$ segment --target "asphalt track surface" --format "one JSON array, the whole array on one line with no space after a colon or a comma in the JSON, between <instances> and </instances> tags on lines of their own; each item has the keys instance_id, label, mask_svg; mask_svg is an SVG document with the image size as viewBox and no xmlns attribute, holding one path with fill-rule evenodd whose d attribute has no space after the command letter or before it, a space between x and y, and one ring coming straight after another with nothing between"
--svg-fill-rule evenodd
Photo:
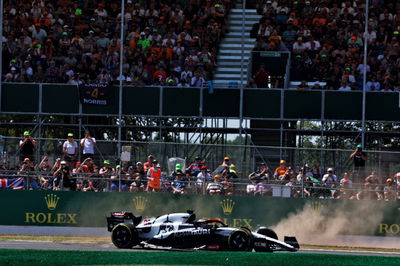
<instances>
[{"instance_id":1,"label":"asphalt track surface","mask_svg":"<svg viewBox=\"0 0 400 266\"><path fill-rule=\"evenodd\" d=\"M168 249L152 249L134 248L130 250L124 249L118 249L111 243L96 244L90 243L59 242L43 241L36 241L16 240L14 241L0 241L0 249L21 249L25 250L29 249L34 250L65 250L92 251L104 251L127 252L140 252L157 251L161 252L172 251ZM392 252L370 251L360 251L320 249L300 249L298 253L321 254L348 255L375 256L381 256L400 257L400 252ZM174 250L177 251L182 251L181 252L186 250Z\"/></svg>"}]
</instances>

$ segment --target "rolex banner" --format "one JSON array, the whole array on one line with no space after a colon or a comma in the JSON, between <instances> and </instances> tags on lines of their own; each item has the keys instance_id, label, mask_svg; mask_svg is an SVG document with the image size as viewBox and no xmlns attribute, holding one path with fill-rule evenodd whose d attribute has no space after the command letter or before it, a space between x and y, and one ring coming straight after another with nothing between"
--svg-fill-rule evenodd
<instances>
[{"instance_id":1,"label":"rolex banner","mask_svg":"<svg viewBox=\"0 0 400 266\"><path fill-rule=\"evenodd\" d=\"M104 84L93 83L89 84L83 84L79 85L79 92L80 100L82 104L105 105L109 105L114 103L114 93L111 91L113 90L113 86L108 85L110 84Z\"/></svg>"},{"instance_id":2,"label":"rolex banner","mask_svg":"<svg viewBox=\"0 0 400 266\"><path fill-rule=\"evenodd\" d=\"M361 235L400 236L400 202L363 201L330 200L291 198L239 196L179 195L156 193L129 193L107 192L102 193L59 191L1 191L0 196L3 215L0 215L0 225L53 226L106 227L106 217L113 211L127 211L145 217L151 217L173 212L185 212L190 209L195 211L197 219L206 218L218 218L230 226L239 228L244 226L254 230L261 226L282 226L286 229L307 228L307 230L317 230L313 234L323 230L332 229L325 226L334 224L338 234ZM315 221L322 221L326 224L315 224Z\"/></svg>"}]
</instances>

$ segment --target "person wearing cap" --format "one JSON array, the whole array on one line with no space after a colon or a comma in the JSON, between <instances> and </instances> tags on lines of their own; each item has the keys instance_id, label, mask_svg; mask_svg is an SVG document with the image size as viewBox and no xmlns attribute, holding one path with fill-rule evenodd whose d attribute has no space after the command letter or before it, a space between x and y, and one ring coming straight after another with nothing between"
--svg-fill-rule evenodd
<instances>
[{"instance_id":1,"label":"person wearing cap","mask_svg":"<svg viewBox=\"0 0 400 266\"><path fill-rule=\"evenodd\" d=\"M280 176L285 175L285 174L288 169L288 167L286 165L286 161L284 160L280 160L279 165L280 166L276 168L273 175L276 180L280 180Z\"/></svg>"},{"instance_id":2,"label":"person wearing cap","mask_svg":"<svg viewBox=\"0 0 400 266\"><path fill-rule=\"evenodd\" d=\"M53 173L53 178L54 176L52 187L53 185L53 190L75 190L76 188L76 180L72 177L71 173L71 169L68 165L67 161L63 160L64 161L61 161L58 169Z\"/></svg>"},{"instance_id":3,"label":"person wearing cap","mask_svg":"<svg viewBox=\"0 0 400 266\"><path fill-rule=\"evenodd\" d=\"M203 194L205 194L207 185L209 183L213 180L210 174L207 170L208 170L206 166L204 165L203 164L200 168L200 172L197 175L196 185L200 191L198 192L202 191Z\"/></svg>"},{"instance_id":4,"label":"person wearing cap","mask_svg":"<svg viewBox=\"0 0 400 266\"><path fill-rule=\"evenodd\" d=\"M256 182L260 181L263 177L267 178L268 181L270 179L270 175L269 170L265 163L261 163L257 169L257 170L248 175L249 180L256 180Z\"/></svg>"},{"instance_id":5,"label":"person wearing cap","mask_svg":"<svg viewBox=\"0 0 400 266\"><path fill-rule=\"evenodd\" d=\"M94 158L94 148L96 145L96 139L92 137L91 136L90 132L86 131L85 134L84 138L81 139L80 144L82 148L83 146L83 157L84 159L89 158Z\"/></svg>"},{"instance_id":6,"label":"person wearing cap","mask_svg":"<svg viewBox=\"0 0 400 266\"><path fill-rule=\"evenodd\" d=\"M327 173L323 176L322 181L323 184L326 184L327 187L331 188L335 186L338 181L338 179L334 172L333 168L328 168L327 171Z\"/></svg>"},{"instance_id":7,"label":"person wearing cap","mask_svg":"<svg viewBox=\"0 0 400 266\"><path fill-rule=\"evenodd\" d=\"M222 166L224 166L229 167L230 163L230 157L226 156L225 156L221 165Z\"/></svg>"},{"instance_id":8,"label":"person wearing cap","mask_svg":"<svg viewBox=\"0 0 400 266\"><path fill-rule=\"evenodd\" d=\"M68 133L67 136L67 140L64 142L63 147L64 160L67 161L71 169L73 168L74 162L76 158L78 151L78 145L76 141L74 139L74 134L72 133Z\"/></svg>"},{"instance_id":9,"label":"person wearing cap","mask_svg":"<svg viewBox=\"0 0 400 266\"><path fill-rule=\"evenodd\" d=\"M354 171L354 183L361 183L363 180L365 176L364 175L365 164L367 160L367 156L365 152L363 152L363 147L360 143L359 145L357 145L355 150L354 152L350 154L350 158L353 159Z\"/></svg>"},{"instance_id":10,"label":"person wearing cap","mask_svg":"<svg viewBox=\"0 0 400 266\"><path fill-rule=\"evenodd\" d=\"M160 163L159 165L157 161L153 161L153 166L148 170L147 175L148 180L148 185L146 189L146 191L158 192L160 190L161 184L161 168Z\"/></svg>"},{"instance_id":11,"label":"person wearing cap","mask_svg":"<svg viewBox=\"0 0 400 266\"><path fill-rule=\"evenodd\" d=\"M200 173L201 169L202 166L206 166L205 165L204 161L203 163L200 156L196 156L194 162L192 162L186 170L190 175L191 176L195 177Z\"/></svg>"},{"instance_id":12,"label":"person wearing cap","mask_svg":"<svg viewBox=\"0 0 400 266\"><path fill-rule=\"evenodd\" d=\"M183 173L179 168L176 173L175 178L172 182L171 185L172 193L175 194L183 194L185 193L185 189L186 185L183 179L184 174Z\"/></svg>"},{"instance_id":13,"label":"person wearing cap","mask_svg":"<svg viewBox=\"0 0 400 266\"><path fill-rule=\"evenodd\" d=\"M386 179L386 184L384 188L384 192L383 193L385 202L386 201L394 201L398 199L398 192L396 188L396 184L393 178L391 177L390 177Z\"/></svg>"},{"instance_id":14,"label":"person wearing cap","mask_svg":"<svg viewBox=\"0 0 400 266\"><path fill-rule=\"evenodd\" d=\"M114 170L111 166L110 160L104 160L103 163L103 167L99 170L99 174L105 176L105 177L109 177L109 175L111 175L114 171Z\"/></svg>"},{"instance_id":15,"label":"person wearing cap","mask_svg":"<svg viewBox=\"0 0 400 266\"><path fill-rule=\"evenodd\" d=\"M154 156L152 155L148 155L147 160L143 165L144 167L144 171L147 173L149 169L153 167L154 165Z\"/></svg>"},{"instance_id":16,"label":"person wearing cap","mask_svg":"<svg viewBox=\"0 0 400 266\"><path fill-rule=\"evenodd\" d=\"M23 140L20 140L19 145L20 151L19 155L19 159L22 163L23 162L25 158L28 158L32 161L34 161L34 150L36 146L36 142L31 136L29 131L25 131L23 134Z\"/></svg>"}]
</instances>

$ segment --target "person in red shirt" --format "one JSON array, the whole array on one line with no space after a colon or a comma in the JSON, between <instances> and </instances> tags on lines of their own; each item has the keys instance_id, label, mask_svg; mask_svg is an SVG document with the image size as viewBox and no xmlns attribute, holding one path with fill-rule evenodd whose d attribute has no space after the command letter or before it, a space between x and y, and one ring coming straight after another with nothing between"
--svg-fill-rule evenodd
<instances>
[{"instance_id":1,"label":"person in red shirt","mask_svg":"<svg viewBox=\"0 0 400 266\"><path fill-rule=\"evenodd\" d=\"M154 166L154 157L153 155L149 155L147 158L147 162L144 163L143 168L144 166L144 171L147 172L150 168Z\"/></svg>"}]
</instances>

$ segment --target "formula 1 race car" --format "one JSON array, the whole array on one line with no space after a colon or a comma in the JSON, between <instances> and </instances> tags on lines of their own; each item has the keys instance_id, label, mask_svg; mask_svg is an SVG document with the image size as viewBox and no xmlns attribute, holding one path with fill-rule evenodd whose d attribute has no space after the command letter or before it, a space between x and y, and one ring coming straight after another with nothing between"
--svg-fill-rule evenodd
<instances>
[{"instance_id":1,"label":"formula 1 race car","mask_svg":"<svg viewBox=\"0 0 400 266\"><path fill-rule=\"evenodd\" d=\"M247 227L235 228L229 227L219 219L203 219L197 220L193 211L187 211L187 213L177 213L167 214L153 218L147 218L143 220L141 216L134 216L131 212L112 212L110 217L107 217L108 231L112 232L111 236L113 244L119 248L131 248L135 246L140 246L146 248L169 248L178 249L211 250L250 251L254 250L262 252L287 251L298 251L299 245L295 237L285 236L284 242L278 240L276 233L271 229L264 227L259 228L256 232L251 232Z\"/></svg>"}]
</instances>

